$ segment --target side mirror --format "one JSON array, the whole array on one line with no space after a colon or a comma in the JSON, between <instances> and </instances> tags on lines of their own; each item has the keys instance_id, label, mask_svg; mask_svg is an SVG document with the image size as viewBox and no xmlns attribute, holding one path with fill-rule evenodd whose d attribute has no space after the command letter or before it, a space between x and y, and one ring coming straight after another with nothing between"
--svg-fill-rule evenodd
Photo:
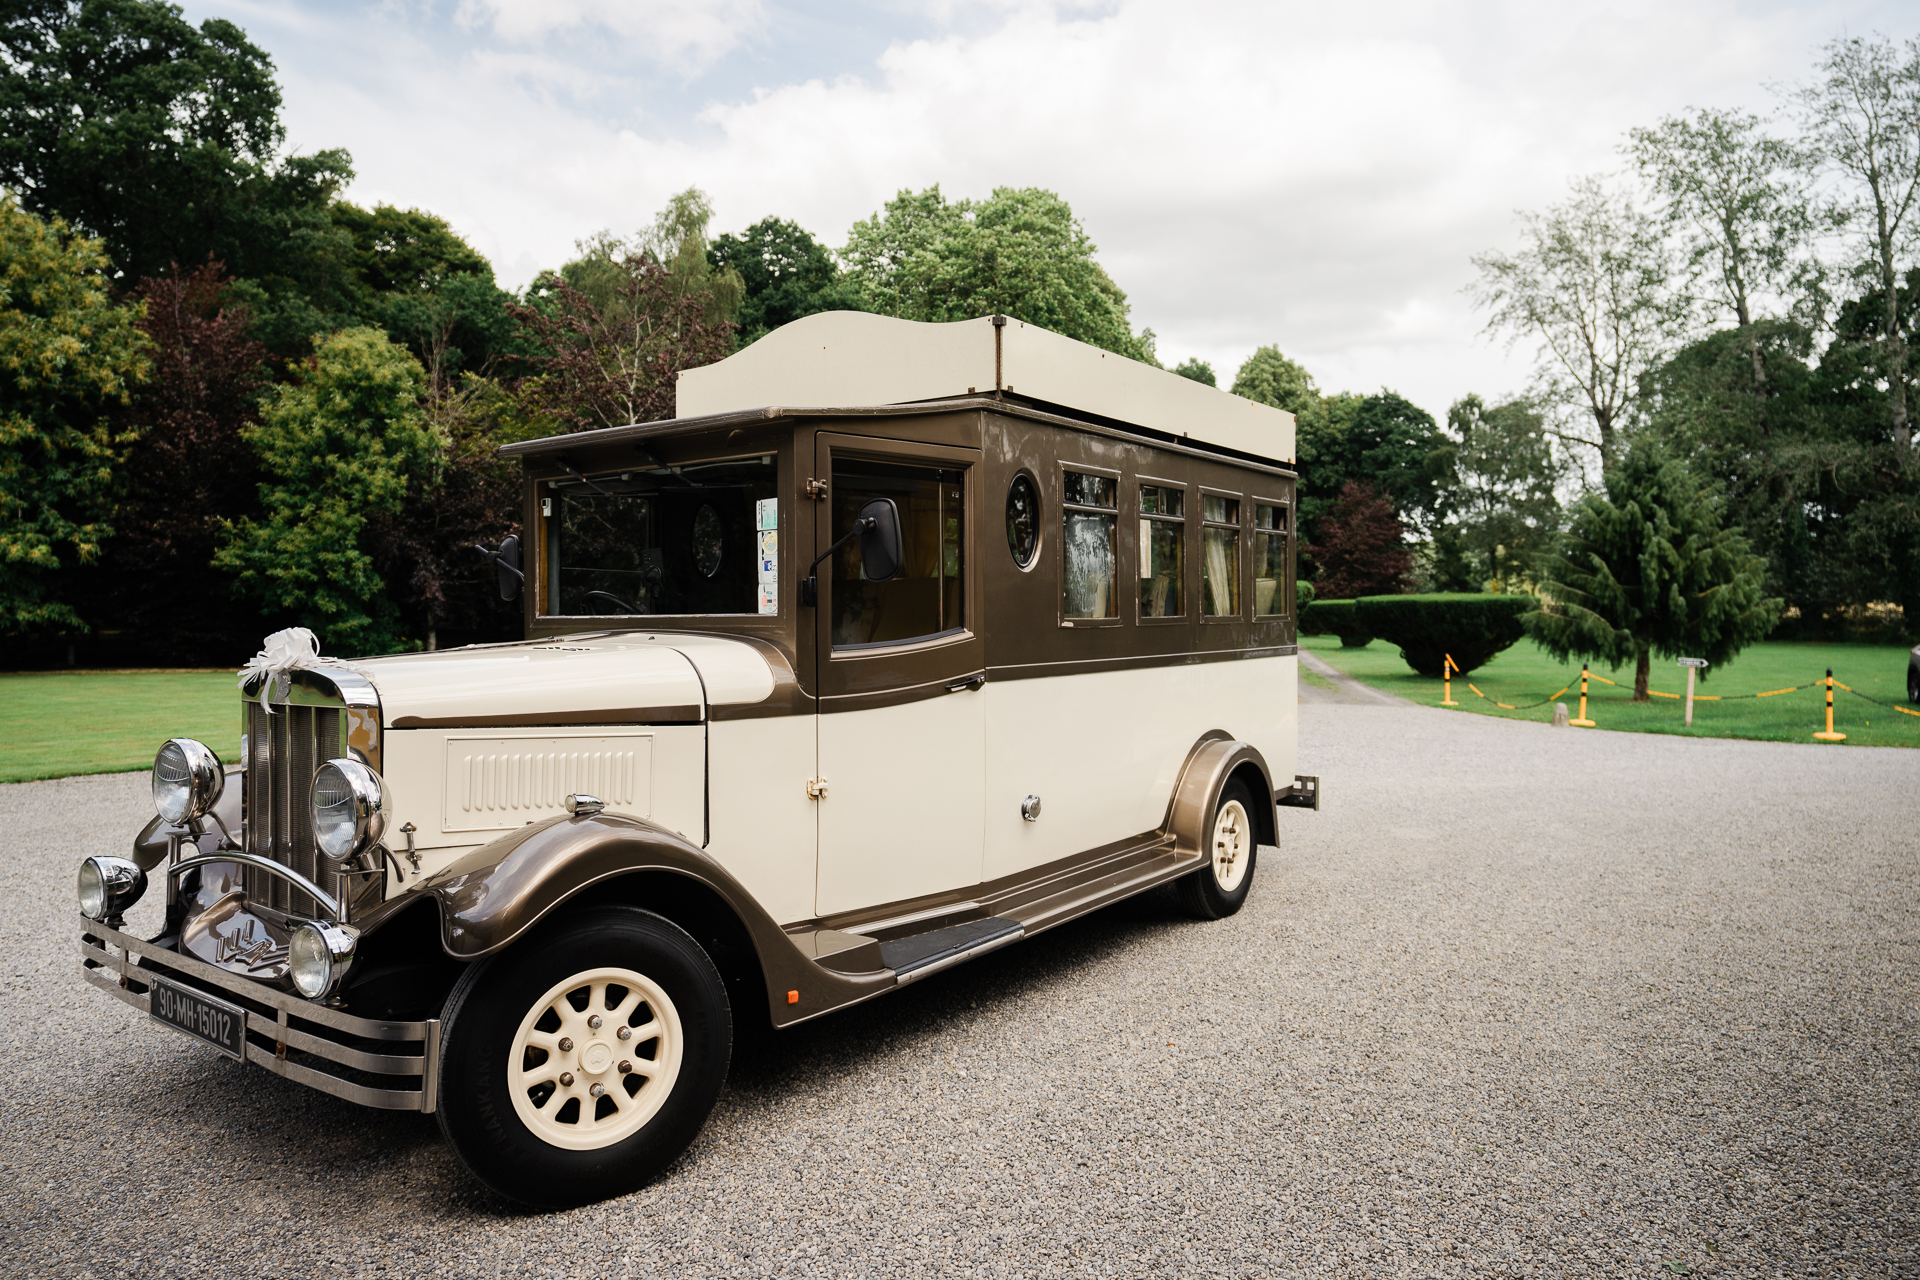
<instances>
[{"instance_id":1,"label":"side mirror","mask_svg":"<svg viewBox=\"0 0 1920 1280\"><path fill-rule=\"evenodd\" d=\"M501 599L509 601L517 598L525 578L520 567L520 541L517 535L508 535L497 550L478 544L473 545L475 550L495 564Z\"/></svg>"},{"instance_id":2,"label":"side mirror","mask_svg":"<svg viewBox=\"0 0 1920 1280\"><path fill-rule=\"evenodd\" d=\"M502 541L495 557L500 596L503 601L513 601L519 594L524 580L520 567L520 540L518 535L510 535Z\"/></svg>"},{"instance_id":3,"label":"side mirror","mask_svg":"<svg viewBox=\"0 0 1920 1280\"><path fill-rule=\"evenodd\" d=\"M862 579L869 581L887 581L898 575L905 561L899 514L895 502L888 498L877 498L864 505L856 521L862 562Z\"/></svg>"},{"instance_id":4,"label":"side mirror","mask_svg":"<svg viewBox=\"0 0 1920 1280\"><path fill-rule=\"evenodd\" d=\"M808 607L817 607L818 593L816 571L819 564L848 543L858 538L861 552L863 581L886 581L898 576L904 563L903 539L897 506L892 499L878 498L870 501L861 508L851 528L813 561L800 583L800 605Z\"/></svg>"}]
</instances>

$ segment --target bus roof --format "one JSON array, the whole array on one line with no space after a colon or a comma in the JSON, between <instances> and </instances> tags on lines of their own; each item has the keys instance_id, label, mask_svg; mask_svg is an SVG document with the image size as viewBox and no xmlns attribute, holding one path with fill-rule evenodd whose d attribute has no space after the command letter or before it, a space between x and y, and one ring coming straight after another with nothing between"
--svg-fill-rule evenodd
<instances>
[{"instance_id":1,"label":"bus roof","mask_svg":"<svg viewBox=\"0 0 1920 1280\"><path fill-rule=\"evenodd\" d=\"M999 392L1062 413L1129 424L1253 457L1289 463L1295 459L1294 415L1008 317L993 316L951 323L925 323L858 312L816 313L785 325L724 360L680 373L676 389L676 416L682 419L775 406L804 407L901 405Z\"/></svg>"}]
</instances>

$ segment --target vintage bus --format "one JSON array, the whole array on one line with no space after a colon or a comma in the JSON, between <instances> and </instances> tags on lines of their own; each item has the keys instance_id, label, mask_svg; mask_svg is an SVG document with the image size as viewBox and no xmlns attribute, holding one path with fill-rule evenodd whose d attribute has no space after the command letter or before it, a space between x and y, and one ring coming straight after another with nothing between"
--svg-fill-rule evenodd
<instances>
[{"instance_id":1,"label":"vintage bus","mask_svg":"<svg viewBox=\"0 0 1920 1280\"><path fill-rule=\"evenodd\" d=\"M1157 886L1202 919L1236 912L1252 887L1258 847L1279 843L1278 806L1317 807L1317 780L1296 775L1295 487L1292 416L1005 317L940 325L834 312L788 324L722 362L680 376L676 418L531 441L504 450L525 465L525 535L493 551L504 593L525 600L524 641L348 661L317 656L308 633L280 632L243 675L238 760L184 738L164 744L153 770L157 814L126 857L89 857L79 871L83 973L95 985L239 1060L368 1106L434 1111L459 1158L496 1191L536 1206L575 1204L635 1188L693 1141L724 1082L736 1031L790 1026L880 995ZM165 928L143 940L122 919L153 877L164 885Z\"/></svg>"}]
</instances>

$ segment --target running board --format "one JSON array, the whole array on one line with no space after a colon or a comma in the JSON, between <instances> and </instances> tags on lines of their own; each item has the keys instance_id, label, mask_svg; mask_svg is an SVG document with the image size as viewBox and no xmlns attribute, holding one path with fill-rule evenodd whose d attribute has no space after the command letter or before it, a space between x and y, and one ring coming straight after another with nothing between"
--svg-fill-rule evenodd
<instances>
[{"instance_id":1,"label":"running board","mask_svg":"<svg viewBox=\"0 0 1920 1280\"><path fill-rule=\"evenodd\" d=\"M1020 939L1025 933L1025 927L1017 921L993 916L880 943L882 962L895 973L897 985L905 985Z\"/></svg>"}]
</instances>

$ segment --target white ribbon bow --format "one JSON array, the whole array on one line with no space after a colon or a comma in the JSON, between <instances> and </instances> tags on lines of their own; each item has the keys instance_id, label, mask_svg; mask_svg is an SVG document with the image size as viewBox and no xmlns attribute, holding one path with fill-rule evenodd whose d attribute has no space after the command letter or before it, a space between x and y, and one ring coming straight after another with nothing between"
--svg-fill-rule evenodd
<instances>
[{"instance_id":1,"label":"white ribbon bow","mask_svg":"<svg viewBox=\"0 0 1920 1280\"><path fill-rule=\"evenodd\" d=\"M344 665L333 659L322 659L318 654L318 640L310 629L294 627L273 633L265 638L262 650L246 663L239 673L239 684L243 691L248 680L256 675L264 676L258 700L269 716L273 714L271 698L275 684L285 679L287 687L282 696L283 706L291 691L290 672L301 669L318 669L326 665Z\"/></svg>"}]
</instances>

